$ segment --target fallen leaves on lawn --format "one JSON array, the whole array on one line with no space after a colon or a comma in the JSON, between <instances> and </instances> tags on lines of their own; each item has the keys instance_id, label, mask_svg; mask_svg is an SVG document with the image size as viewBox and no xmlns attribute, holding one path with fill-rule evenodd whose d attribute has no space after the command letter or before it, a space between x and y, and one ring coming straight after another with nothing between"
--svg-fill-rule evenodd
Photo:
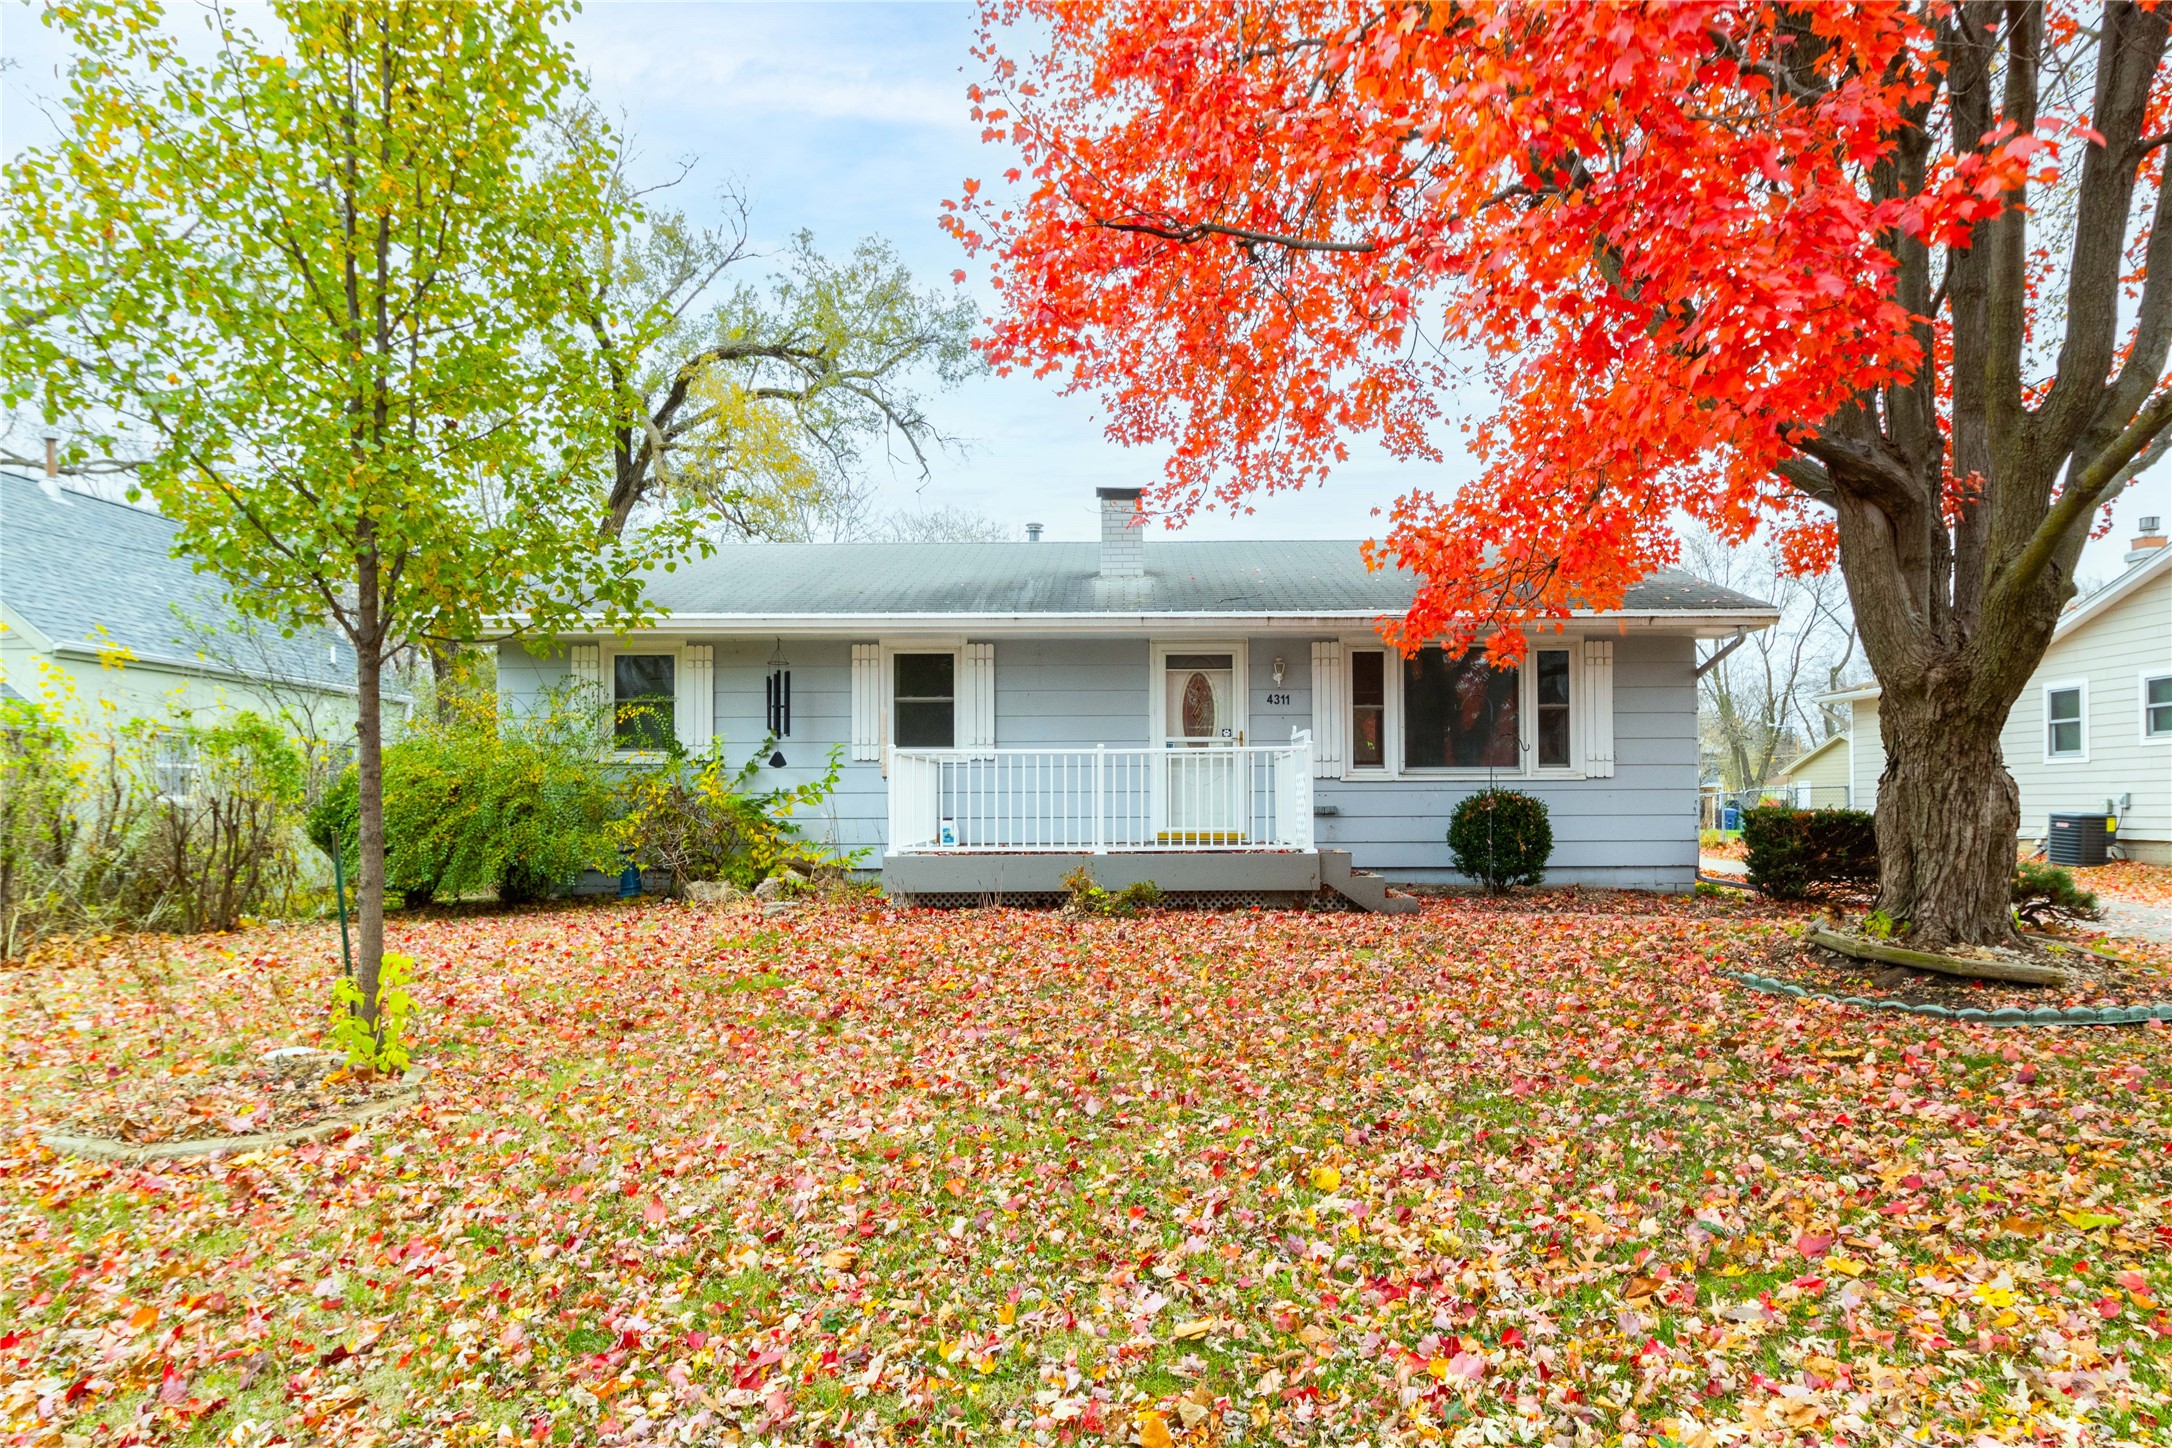
<instances>
[{"instance_id":1,"label":"fallen leaves on lawn","mask_svg":"<svg viewBox=\"0 0 2172 1448\"><path fill-rule=\"evenodd\" d=\"M1532 900L1432 902L1415 917L1227 912L1085 922L1032 913L810 909L782 919L658 904L394 920L388 944L418 959L416 1054L434 1073L420 1105L332 1143L141 1168L55 1158L33 1133L114 1093L315 1041L338 947L323 926L157 945L124 942L0 974L0 1442L452 1443L1251 1442L1732 1444L1743 1440L2164 1442L2172 1241L2172 1083L2164 1030L2013 1032L1834 1011L1737 990L1712 970L1755 963L1777 927L1771 915L1584 891Z\"/></svg>"}]
</instances>

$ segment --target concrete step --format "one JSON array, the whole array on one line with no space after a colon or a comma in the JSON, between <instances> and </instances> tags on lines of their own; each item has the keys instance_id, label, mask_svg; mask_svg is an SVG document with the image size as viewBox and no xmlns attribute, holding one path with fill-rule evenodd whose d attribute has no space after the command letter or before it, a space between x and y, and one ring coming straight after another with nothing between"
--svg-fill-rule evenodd
<instances>
[{"instance_id":1,"label":"concrete step","mask_svg":"<svg viewBox=\"0 0 2172 1448\"><path fill-rule=\"evenodd\" d=\"M1343 850L1321 849L1319 853L1322 883L1367 911L1374 913L1416 913L1422 906L1416 898L1390 894L1385 881L1374 872L1353 870L1351 853Z\"/></svg>"}]
</instances>

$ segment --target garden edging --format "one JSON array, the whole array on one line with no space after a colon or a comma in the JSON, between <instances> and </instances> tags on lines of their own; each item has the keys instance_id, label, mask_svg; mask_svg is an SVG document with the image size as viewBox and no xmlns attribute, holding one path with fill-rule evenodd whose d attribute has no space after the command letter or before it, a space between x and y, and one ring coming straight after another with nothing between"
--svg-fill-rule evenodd
<instances>
[{"instance_id":1,"label":"garden edging","mask_svg":"<svg viewBox=\"0 0 2172 1448\"><path fill-rule=\"evenodd\" d=\"M48 1131L40 1132L39 1141L52 1151L89 1159L136 1163L285 1147L323 1139L359 1123L410 1105L418 1098L429 1068L417 1065L404 1075L400 1089L382 1098L341 1109L306 1125L281 1131L177 1141L136 1144L107 1138Z\"/></svg>"},{"instance_id":2,"label":"garden edging","mask_svg":"<svg viewBox=\"0 0 2172 1448\"><path fill-rule=\"evenodd\" d=\"M1722 969L1718 975L1763 993L1967 1023L2000 1026L2067 1026L2141 1024L2153 1019L2172 1023L2172 1001L2143 1005L2099 1007L2045 1007L2028 1010L2010 1006L1989 1011L1974 1007L1954 1009L1933 1003L1913 1003L1816 991L1756 973Z\"/></svg>"}]
</instances>

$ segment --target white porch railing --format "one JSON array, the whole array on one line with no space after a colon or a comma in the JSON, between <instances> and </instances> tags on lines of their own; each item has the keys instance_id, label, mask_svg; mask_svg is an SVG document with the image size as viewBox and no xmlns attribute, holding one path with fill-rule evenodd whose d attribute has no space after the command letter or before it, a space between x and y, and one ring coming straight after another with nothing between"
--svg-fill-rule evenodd
<instances>
[{"instance_id":1,"label":"white porch railing","mask_svg":"<svg viewBox=\"0 0 2172 1448\"><path fill-rule=\"evenodd\" d=\"M1310 850L1314 843L1310 735L1300 730L1289 745L1057 749L899 749L892 752L889 776L889 848L894 852L1088 852L1178 850Z\"/></svg>"}]
</instances>

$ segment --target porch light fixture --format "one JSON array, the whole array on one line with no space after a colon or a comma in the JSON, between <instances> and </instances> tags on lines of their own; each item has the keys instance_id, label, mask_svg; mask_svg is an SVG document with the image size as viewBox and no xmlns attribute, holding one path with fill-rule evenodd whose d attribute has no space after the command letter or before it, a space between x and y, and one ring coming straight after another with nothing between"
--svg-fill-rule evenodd
<instances>
[{"instance_id":1,"label":"porch light fixture","mask_svg":"<svg viewBox=\"0 0 2172 1448\"><path fill-rule=\"evenodd\" d=\"M1278 656L1273 659L1272 668L1272 675L1275 685L1279 687L1285 682L1285 662L1282 657Z\"/></svg>"}]
</instances>

